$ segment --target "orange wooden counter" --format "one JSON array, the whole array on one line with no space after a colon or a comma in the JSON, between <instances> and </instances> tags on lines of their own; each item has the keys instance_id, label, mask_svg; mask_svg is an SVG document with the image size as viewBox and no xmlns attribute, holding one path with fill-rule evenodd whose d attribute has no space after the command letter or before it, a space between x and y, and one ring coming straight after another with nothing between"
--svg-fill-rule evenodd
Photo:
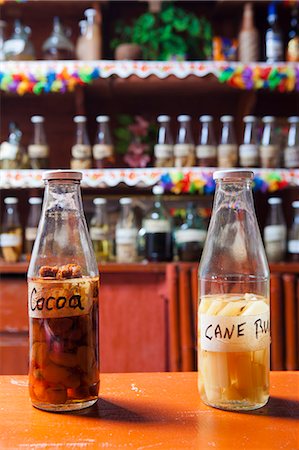
<instances>
[{"instance_id":1,"label":"orange wooden counter","mask_svg":"<svg viewBox=\"0 0 299 450\"><path fill-rule=\"evenodd\" d=\"M186 450L227 449L248 449L252 450L273 449L299 450L299 372L271 372L271 398L268 404L260 410L244 413L226 412L205 406L200 400L197 392L196 373L163 373L103 374L101 378L101 393L99 401L91 408L74 413L49 413L32 408L28 395L27 376L0 376L0 449L7 449L96 449L100 448L117 449L182 449Z\"/></svg>"}]
</instances>

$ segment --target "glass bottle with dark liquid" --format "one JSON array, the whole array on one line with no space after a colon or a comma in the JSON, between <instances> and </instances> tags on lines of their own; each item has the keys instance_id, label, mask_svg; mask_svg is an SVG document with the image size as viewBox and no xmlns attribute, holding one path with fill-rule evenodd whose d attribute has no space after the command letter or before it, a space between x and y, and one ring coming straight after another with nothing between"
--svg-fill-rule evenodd
<instances>
[{"instance_id":1,"label":"glass bottle with dark liquid","mask_svg":"<svg viewBox=\"0 0 299 450\"><path fill-rule=\"evenodd\" d=\"M201 217L197 213L195 206L193 202L189 202L186 212L186 218L184 222L178 230L176 231L175 236L176 245L179 259L182 261L199 261L203 248L206 236L206 230L203 223Z\"/></svg>"},{"instance_id":2,"label":"glass bottle with dark liquid","mask_svg":"<svg viewBox=\"0 0 299 450\"><path fill-rule=\"evenodd\" d=\"M144 219L142 226L145 232L145 256L148 261L156 262L163 261L171 261L173 257L173 243L171 222L170 218L161 201L161 196L164 192L163 187L158 185L153 187L153 193L155 196L154 205Z\"/></svg>"}]
</instances>

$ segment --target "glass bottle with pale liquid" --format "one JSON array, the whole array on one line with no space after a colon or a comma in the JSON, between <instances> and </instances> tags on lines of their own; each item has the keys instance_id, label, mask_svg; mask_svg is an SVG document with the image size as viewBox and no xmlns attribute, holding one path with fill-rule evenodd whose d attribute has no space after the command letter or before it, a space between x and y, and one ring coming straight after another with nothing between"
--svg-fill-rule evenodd
<instances>
[{"instance_id":1,"label":"glass bottle with pale liquid","mask_svg":"<svg viewBox=\"0 0 299 450\"><path fill-rule=\"evenodd\" d=\"M222 122L221 137L217 152L218 156L218 166L226 168L232 167L236 167L238 162L238 147L234 129L234 117L229 115L225 115L220 117L220 121Z\"/></svg>"},{"instance_id":2,"label":"glass bottle with pale liquid","mask_svg":"<svg viewBox=\"0 0 299 450\"><path fill-rule=\"evenodd\" d=\"M90 169L92 166L92 149L88 135L86 125L87 120L86 116L79 115L74 117L73 121L74 121L76 127L75 134L75 140L74 144L71 149L71 156L70 167L75 170L82 169Z\"/></svg>"},{"instance_id":3,"label":"glass bottle with pale liquid","mask_svg":"<svg viewBox=\"0 0 299 450\"><path fill-rule=\"evenodd\" d=\"M180 115L176 118L179 124L178 132L175 145L174 146L174 167L190 167L194 166L195 160L195 146L191 126L191 116L187 115Z\"/></svg>"},{"instance_id":4,"label":"glass bottle with pale liquid","mask_svg":"<svg viewBox=\"0 0 299 450\"><path fill-rule=\"evenodd\" d=\"M264 406L269 399L270 339L269 270L254 209L252 190L253 172L245 170L231 170L215 171L216 189L211 219L199 269L198 347L198 368L199 372L198 383L201 398L207 405L226 410L251 410Z\"/></svg>"},{"instance_id":5,"label":"glass bottle with pale liquid","mask_svg":"<svg viewBox=\"0 0 299 450\"><path fill-rule=\"evenodd\" d=\"M90 234L96 258L98 262L107 262L109 259L111 246L111 242L109 238L109 225L106 204L107 203L105 198L96 198L92 201L95 206L95 211L93 216L90 222Z\"/></svg>"}]
</instances>

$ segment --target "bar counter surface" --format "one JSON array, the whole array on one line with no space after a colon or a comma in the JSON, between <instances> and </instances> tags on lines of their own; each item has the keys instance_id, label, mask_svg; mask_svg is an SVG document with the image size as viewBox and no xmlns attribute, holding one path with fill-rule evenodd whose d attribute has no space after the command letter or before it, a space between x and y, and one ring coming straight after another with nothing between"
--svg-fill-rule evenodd
<instances>
[{"instance_id":1,"label":"bar counter surface","mask_svg":"<svg viewBox=\"0 0 299 450\"><path fill-rule=\"evenodd\" d=\"M0 449L96 449L100 448L117 449L195 449L199 450L214 449L248 449L252 450L273 449L282 449L295 450L299 449L299 372L271 372L271 396L267 405L259 410L241 413L222 411L204 405L200 400L197 388L197 372L179 373L162 373L102 374L100 397L96 405L87 409L71 413L52 413L41 411L32 407L29 398L27 376L0 376Z\"/></svg>"}]
</instances>

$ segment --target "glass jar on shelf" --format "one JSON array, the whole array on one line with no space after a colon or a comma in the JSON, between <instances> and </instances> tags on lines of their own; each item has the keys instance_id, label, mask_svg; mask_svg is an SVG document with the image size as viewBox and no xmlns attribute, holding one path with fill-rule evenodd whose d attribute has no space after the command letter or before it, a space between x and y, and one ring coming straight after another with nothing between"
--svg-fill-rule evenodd
<instances>
[{"instance_id":1,"label":"glass jar on shelf","mask_svg":"<svg viewBox=\"0 0 299 450\"><path fill-rule=\"evenodd\" d=\"M28 153L31 169L44 169L48 168L49 164L49 148L46 137L44 129L44 117L39 115L31 116L31 121L34 127L33 132L33 136L31 144L28 147Z\"/></svg>"},{"instance_id":2,"label":"glass jar on shelf","mask_svg":"<svg viewBox=\"0 0 299 450\"><path fill-rule=\"evenodd\" d=\"M245 116L243 119L245 125L244 132L243 142L239 148L239 161L241 167L258 167L259 163L259 146L258 139L257 120L255 116Z\"/></svg>"},{"instance_id":3,"label":"glass jar on shelf","mask_svg":"<svg viewBox=\"0 0 299 450\"><path fill-rule=\"evenodd\" d=\"M28 271L29 354L29 391L32 404L37 408L48 411L63 412L82 409L92 405L97 401L99 388L99 305L98 300L99 280L98 267L93 251L83 210L80 188L82 173L68 170L57 170L44 172L45 190L43 208L37 236L34 244Z\"/></svg>"},{"instance_id":4,"label":"glass jar on shelf","mask_svg":"<svg viewBox=\"0 0 299 450\"><path fill-rule=\"evenodd\" d=\"M29 261L34 243L36 238L37 234L38 225L40 220L41 210L42 199L39 197L30 197L28 200L30 206L29 213L25 229L25 251L27 260Z\"/></svg>"},{"instance_id":5,"label":"glass jar on shelf","mask_svg":"<svg viewBox=\"0 0 299 450\"><path fill-rule=\"evenodd\" d=\"M278 141L278 137L275 128L275 118L272 116L263 116L262 120L264 124L260 148L260 159L262 168L276 168L280 166L280 161L281 157L280 153L280 149Z\"/></svg>"},{"instance_id":6,"label":"glass jar on shelf","mask_svg":"<svg viewBox=\"0 0 299 450\"><path fill-rule=\"evenodd\" d=\"M71 60L75 58L75 48L70 38L70 29L66 29L61 23L59 17L55 16L53 20L53 28L51 34L42 45L43 58L47 60Z\"/></svg>"},{"instance_id":7,"label":"glass jar on shelf","mask_svg":"<svg viewBox=\"0 0 299 450\"><path fill-rule=\"evenodd\" d=\"M131 263L136 262L138 258L137 253L137 243L138 231L136 223L136 219L132 205L132 199L125 197L119 200L120 205L121 209L119 218L116 225L115 235L116 253L116 261L120 263Z\"/></svg>"},{"instance_id":8,"label":"glass jar on shelf","mask_svg":"<svg viewBox=\"0 0 299 450\"><path fill-rule=\"evenodd\" d=\"M70 167L75 170L82 169L90 169L92 166L92 150L87 132L86 125L87 118L83 115L79 115L74 117L74 122L76 127L75 136L75 141L72 147L71 152L71 158Z\"/></svg>"},{"instance_id":9,"label":"glass jar on shelf","mask_svg":"<svg viewBox=\"0 0 299 450\"><path fill-rule=\"evenodd\" d=\"M3 213L3 217L1 229L0 240L1 254L4 260L9 263L14 263L20 260L22 252L23 239L22 238L22 228L20 222L18 208L18 199L15 197L7 197L4 199L5 209Z\"/></svg>"},{"instance_id":10,"label":"glass jar on shelf","mask_svg":"<svg viewBox=\"0 0 299 450\"><path fill-rule=\"evenodd\" d=\"M93 157L96 168L109 168L113 167L115 162L114 151L114 147L111 135L110 128L110 117L106 115L100 115L96 117L96 121L98 125L97 133L95 143L92 149Z\"/></svg>"},{"instance_id":11,"label":"glass jar on shelf","mask_svg":"<svg viewBox=\"0 0 299 450\"><path fill-rule=\"evenodd\" d=\"M179 126L176 142L174 146L174 167L190 167L194 166L195 162L195 149L194 140L192 135L191 124L191 117L188 115L178 115L177 119Z\"/></svg>"},{"instance_id":12,"label":"glass jar on shelf","mask_svg":"<svg viewBox=\"0 0 299 450\"><path fill-rule=\"evenodd\" d=\"M281 206L282 202L281 198L277 197L272 197L268 199L269 209L266 222L266 225L264 229L264 241L266 254L269 262L276 262L285 261L287 241L286 243L287 235L287 229L286 224Z\"/></svg>"},{"instance_id":13,"label":"glass jar on shelf","mask_svg":"<svg viewBox=\"0 0 299 450\"><path fill-rule=\"evenodd\" d=\"M90 226L89 230L93 246L94 251L97 261L101 263L109 261L111 252L111 245L109 224L106 204L108 203L105 198L96 198L92 201L95 207L95 210L90 222Z\"/></svg>"},{"instance_id":14,"label":"glass jar on shelf","mask_svg":"<svg viewBox=\"0 0 299 450\"><path fill-rule=\"evenodd\" d=\"M220 120L222 123L221 135L220 142L218 146L218 166L225 168L236 167L238 163L238 147L234 129L234 120L233 116L229 115L221 116Z\"/></svg>"},{"instance_id":15,"label":"glass jar on shelf","mask_svg":"<svg viewBox=\"0 0 299 450\"><path fill-rule=\"evenodd\" d=\"M199 119L201 126L198 145L196 147L196 152L197 162L198 166L205 167L217 167L217 149L216 140L213 127L213 117L209 115L202 115Z\"/></svg>"},{"instance_id":16,"label":"glass jar on shelf","mask_svg":"<svg viewBox=\"0 0 299 450\"><path fill-rule=\"evenodd\" d=\"M3 49L5 57L5 60L23 61L26 60L35 60L35 52L34 47L30 39L31 32L31 28L23 25L19 19L16 19L14 23L14 29L11 37L4 42Z\"/></svg>"},{"instance_id":17,"label":"glass jar on shelf","mask_svg":"<svg viewBox=\"0 0 299 450\"><path fill-rule=\"evenodd\" d=\"M299 200L297 200L292 202L293 214L294 214L293 218L293 222L289 231L288 242L288 249L289 259L294 262L299 262Z\"/></svg>"},{"instance_id":18,"label":"glass jar on shelf","mask_svg":"<svg viewBox=\"0 0 299 450\"><path fill-rule=\"evenodd\" d=\"M269 396L270 344L269 269L255 213L252 192L253 172L244 169L234 170L217 170L213 176L216 181L216 188L211 220L199 268L199 292L200 300L198 312L198 363L199 373L198 382L200 394L204 403L217 408L227 410L252 410L261 407L267 403Z\"/></svg>"},{"instance_id":19,"label":"glass jar on shelf","mask_svg":"<svg viewBox=\"0 0 299 450\"><path fill-rule=\"evenodd\" d=\"M154 147L155 167L173 167L174 163L174 143L172 133L170 127L170 116L166 115L160 115L157 117L157 121L159 124L157 139L157 141Z\"/></svg>"},{"instance_id":20,"label":"glass jar on shelf","mask_svg":"<svg viewBox=\"0 0 299 450\"><path fill-rule=\"evenodd\" d=\"M284 167L289 168L299 168L299 116L293 116L288 118L289 128L288 134L287 145L284 151Z\"/></svg>"}]
</instances>

